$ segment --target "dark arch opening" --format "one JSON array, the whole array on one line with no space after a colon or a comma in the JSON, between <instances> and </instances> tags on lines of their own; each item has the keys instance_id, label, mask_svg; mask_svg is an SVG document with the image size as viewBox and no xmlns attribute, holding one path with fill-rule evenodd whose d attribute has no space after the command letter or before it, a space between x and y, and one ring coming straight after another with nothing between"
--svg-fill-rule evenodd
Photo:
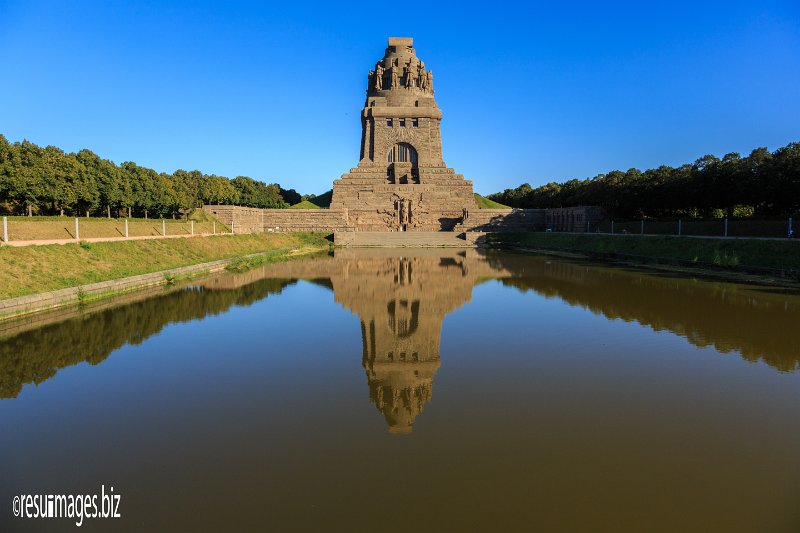
<instances>
[{"instance_id":1,"label":"dark arch opening","mask_svg":"<svg viewBox=\"0 0 800 533\"><path fill-rule=\"evenodd\" d=\"M416 166L418 159L418 155L416 150L412 145L402 142L394 145L390 150L388 154L388 163L399 162L409 162Z\"/></svg>"}]
</instances>

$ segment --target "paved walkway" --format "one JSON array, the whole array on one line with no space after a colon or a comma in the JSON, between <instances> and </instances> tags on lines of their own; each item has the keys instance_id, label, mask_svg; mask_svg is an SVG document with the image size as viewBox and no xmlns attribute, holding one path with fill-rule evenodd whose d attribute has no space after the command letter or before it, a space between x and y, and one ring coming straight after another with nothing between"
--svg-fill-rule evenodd
<instances>
[{"instance_id":1,"label":"paved walkway","mask_svg":"<svg viewBox=\"0 0 800 533\"><path fill-rule=\"evenodd\" d=\"M365 246L436 246L452 246L471 247L475 244L458 239L458 242L444 243L438 239L453 240L457 234L453 232L437 232L436 242L417 243L407 244L395 242L402 240L428 240L433 237L422 232L387 233L383 231L376 236L369 232L357 232L353 234L358 236L355 240L359 241L365 238L371 242L363 242L351 243L345 234L340 243L344 245ZM231 235L231 233L197 233L193 235L189 234L160 236L103 237L93 238L83 238L78 241L70 239L13 240L0 243L4 246L19 247L37 245L68 244L79 242L95 243L100 242L113 242L131 240L150 240L184 238L217 235ZM600 235L620 237L650 237L657 236L733 240L741 239L756 240L789 240L785 237L757 237L686 235L622 233L589 232L581 235ZM578 234L573 232L546 232L558 234ZM380 237L381 242L377 242L376 237Z\"/></svg>"},{"instance_id":2,"label":"paved walkway","mask_svg":"<svg viewBox=\"0 0 800 533\"><path fill-rule=\"evenodd\" d=\"M211 233L197 233L193 235L191 234L160 236L162 235L152 236L113 237L81 238L79 241L75 239L52 239L30 240L12 240L8 242L2 242L3 246L21 247L25 246L40 245L65 244L80 242L86 242L91 243L142 240L156 240L165 239L188 238L206 236L211 236ZM231 233L216 233L215 235L231 235Z\"/></svg>"},{"instance_id":3,"label":"paved walkway","mask_svg":"<svg viewBox=\"0 0 800 533\"><path fill-rule=\"evenodd\" d=\"M459 233L453 232L335 232L334 237L334 242L337 246L360 247L380 247L397 248L410 247L414 248L441 247L468 248L476 247L474 243L458 237Z\"/></svg>"},{"instance_id":4,"label":"paved walkway","mask_svg":"<svg viewBox=\"0 0 800 533\"><path fill-rule=\"evenodd\" d=\"M680 235L674 234L631 233L627 233L617 232L613 233L605 232L591 232L582 234L591 235L601 235L618 237L652 237L657 236L681 238L719 239L722 240L739 240L743 239L750 240L791 240L787 237L772 237L738 236L708 235L688 235L684 234ZM548 232L550 233L569 234L573 234L573 232Z\"/></svg>"}]
</instances>

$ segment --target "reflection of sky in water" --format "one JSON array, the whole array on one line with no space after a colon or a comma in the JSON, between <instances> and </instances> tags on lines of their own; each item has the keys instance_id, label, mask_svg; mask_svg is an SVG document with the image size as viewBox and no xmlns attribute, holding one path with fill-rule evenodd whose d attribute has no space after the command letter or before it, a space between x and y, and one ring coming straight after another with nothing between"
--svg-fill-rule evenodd
<instances>
[{"instance_id":1,"label":"reflection of sky in water","mask_svg":"<svg viewBox=\"0 0 800 533\"><path fill-rule=\"evenodd\" d=\"M8 501L13 493L44 491L76 492L112 482L122 495L123 514L144 522L121 521L123 530L217 528L247 529L252 523L280 529L400 529L517 528L536 523L546 530L640 531L658 523L666 530L783 531L800 524L795 502L800 493L799 372L778 372L774 366L697 346L666 328L661 331L585 309L601 302L594 298L583 305L489 279L464 292L460 280L448 288L436 275L426 281L423 260L412 277L424 290L407 285L402 290L417 291L419 331L429 335L441 326L440 362L432 378L431 397L416 416L410 436L390 435L371 395L369 371L365 373L361 322L373 318L391 340L390 301L399 302L396 284L364 261L332 282L335 294L321 283L300 280L247 305L222 305L205 317L165 325L138 345L125 345L97 364L68 364L38 385L25 384L17 398L0 400L0 501ZM578 285L600 280L610 302L620 302L631 284L650 292L653 309L642 309L642 323L673 320L670 309L659 316L658 305L675 294L641 274L609 274L609 269L564 266L559 273L548 273L540 259L513 257L510 273L525 263L525 286L552 285L547 275ZM678 291L715 301L719 319L740 320L742 294L762 298L731 285L672 280ZM796 296L764 296L749 321L758 327L783 297L787 314L797 307ZM740 331L741 339L763 348L758 332ZM13 528L38 530L35 522L13 522ZM435 312L443 313L440 324L429 327ZM697 322L706 331L722 331Z\"/></svg>"}]
</instances>

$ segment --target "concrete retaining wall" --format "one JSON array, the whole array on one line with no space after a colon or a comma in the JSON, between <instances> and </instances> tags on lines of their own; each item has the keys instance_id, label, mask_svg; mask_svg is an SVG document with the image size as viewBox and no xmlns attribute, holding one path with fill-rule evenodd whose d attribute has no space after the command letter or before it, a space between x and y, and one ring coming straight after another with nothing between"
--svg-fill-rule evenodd
<instances>
[{"instance_id":1,"label":"concrete retaining wall","mask_svg":"<svg viewBox=\"0 0 800 533\"><path fill-rule=\"evenodd\" d=\"M19 297L0 301L0 319L8 318L77 303L85 299L95 298L110 293L119 293L150 286L165 284L169 278L222 270L228 264L238 258L232 258L156 272L101 282L44 293ZM247 257L253 257L261 254L255 254Z\"/></svg>"}]
</instances>

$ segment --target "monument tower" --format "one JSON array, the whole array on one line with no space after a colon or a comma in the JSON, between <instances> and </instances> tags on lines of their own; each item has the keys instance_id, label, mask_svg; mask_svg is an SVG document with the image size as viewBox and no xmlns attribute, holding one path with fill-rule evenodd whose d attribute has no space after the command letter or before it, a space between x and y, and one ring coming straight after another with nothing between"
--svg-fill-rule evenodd
<instances>
[{"instance_id":1,"label":"monument tower","mask_svg":"<svg viewBox=\"0 0 800 533\"><path fill-rule=\"evenodd\" d=\"M369 72L365 106L361 114L362 132L360 159L358 166L334 182L331 209L348 209L349 225L360 231L449 231L465 217L466 210L475 206L472 182L445 165L443 160L440 127L442 113L435 102L433 74L416 55L411 38L390 38L384 56Z\"/></svg>"}]
</instances>

